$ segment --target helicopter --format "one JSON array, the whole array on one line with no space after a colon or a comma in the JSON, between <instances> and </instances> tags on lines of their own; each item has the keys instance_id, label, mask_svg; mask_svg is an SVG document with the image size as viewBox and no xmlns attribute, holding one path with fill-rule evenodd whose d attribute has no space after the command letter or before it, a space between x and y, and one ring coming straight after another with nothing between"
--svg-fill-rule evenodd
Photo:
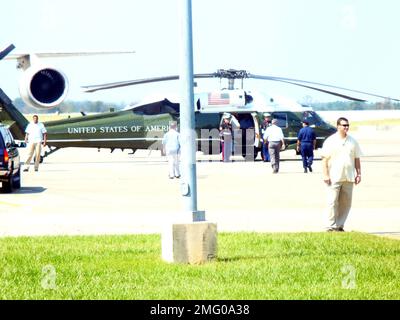
<instances>
[{"instance_id":1,"label":"helicopter","mask_svg":"<svg viewBox=\"0 0 400 320\"><path fill-rule=\"evenodd\" d=\"M244 90L243 85L244 79L252 78L254 79L275 81L319 91L324 93L359 102L366 102L366 100L338 92L343 90L390 100L400 101L397 99L371 93L341 87L303 80L288 78L259 75L253 74L245 70L229 69L220 69L213 73L194 74L194 78L216 78L228 80L228 88L212 91L202 91L195 87L194 98L195 125L198 144L197 149L205 153L219 153L218 143L213 143L219 140L217 132L224 116L235 117L240 129L235 132L238 137L235 142L237 152L247 159L255 159L262 146L262 135L260 126L265 114L269 114L272 118L277 120L277 125L283 129L286 150L296 149L297 135L305 119L314 129L317 137L316 148L320 148L327 137L336 132L336 128L322 119L312 108L287 99L273 97L262 91ZM96 85L84 86L85 92L91 92L128 86L164 81L179 80L179 75L149 78ZM130 108L133 112L143 110L149 115L162 114L161 110L151 110L152 106L139 104ZM179 121L179 97L175 106L175 111L170 113L173 119ZM235 88L235 80L241 80L241 89Z\"/></svg>"},{"instance_id":2,"label":"helicopter","mask_svg":"<svg viewBox=\"0 0 400 320\"><path fill-rule=\"evenodd\" d=\"M228 88L212 91L202 91L197 88L194 97L195 128L197 137L197 149L206 154L220 153L219 127L224 116L228 114L242 124L236 132L235 146L246 159L255 159L262 146L262 137L260 126L264 113L268 113L277 120L284 133L286 149L295 149L297 134L305 118L315 130L317 137L317 147L321 147L324 140L337 130L326 122L311 108L292 102L283 101L262 92L243 89L244 79L250 78L282 82L311 89L356 101L365 101L365 100L339 93L338 89L387 99L387 97L325 84L295 79L257 75L244 70L228 69L220 69L213 73L195 74L193 78L216 78L228 80ZM82 116L61 120L44 122L48 134L47 143L48 149L43 153L45 157L62 148L69 147L82 147L118 149L130 149L134 152L139 149L155 149L162 150L161 141L164 134L168 130L171 120L179 123L180 115L179 99L165 98L156 100L140 102L123 110L119 111L88 115L82 112ZM31 88L29 98L24 101L37 108L50 108L60 103L64 97L67 81L63 74L57 71L58 76L53 76L52 68L42 66L35 66L36 73L30 74L22 88ZM28 121L17 109L5 93L0 88L0 121L8 126L15 139L24 141L25 131ZM142 79L82 87L88 92L162 81L179 80L177 75ZM51 90L36 90L46 98L42 100L32 96L32 88L48 88L50 80ZM0 53L0 60L6 57L15 47L11 45ZM18 57L20 65L24 63L28 56ZM235 80L241 80L241 88L235 88ZM43 101L38 104L36 100Z\"/></svg>"},{"instance_id":3,"label":"helicopter","mask_svg":"<svg viewBox=\"0 0 400 320\"><path fill-rule=\"evenodd\" d=\"M206 154L220 153L220 146L219 127L224 116L229 115L236 118L239 123L248 123L238 130L237 148L239 153L247 159L255 159L262 146L262 136L260 130L260 125L265 113L269 113L273 119L278 119L277 125L283 129L285 140L286 149L295 149L297 134L302 126L302 122L306 119L316 132L317 138L317 148L322 146L325 139L336 131L336 128L324 121L312 108L293 102L282 101L259 91L239 89L234 87L234 80L239 79L252 78L287 82L357 101L363 100L329 90L310 87L311 82L296 83L301 80L254 75L244 70L228 69L221 69L214 73L193 75L197 78L207 78L214 77L228 79L229 88L213 91L206 91L196 90L194 97L195 128L197 136L197 149ZM49 149L44 152L45 157L62 148L73 147L110 148L112 152L116 149L130 149L134 152L138 149L149 149L162 150L161 142L164 133L168 131L171 120L179 123L180 115L180 107L179 102L165 98L157 101L139 103L123 110L82 116L61 120L44 122L48 134L47 143ZM0 90L0 120L8 125L15 138L20 140L24 140L24 129L29 122L15 107L5 94ZM135 80L127 82L92 86L86 86L85 90L89 92L129 85L171 80L177 80L179 76L169 76Z\"/></svg>"}]
</instances>

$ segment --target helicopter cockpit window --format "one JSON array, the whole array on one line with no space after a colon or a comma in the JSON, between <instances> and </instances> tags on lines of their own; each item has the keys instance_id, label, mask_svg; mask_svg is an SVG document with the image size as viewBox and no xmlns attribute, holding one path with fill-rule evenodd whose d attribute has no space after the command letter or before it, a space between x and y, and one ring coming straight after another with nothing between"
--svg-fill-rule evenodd
<instances>
[{"instance_id":1,"label":"helicopter cockpit window","mask_svg":"<svg viewBox=\"0 0 400 320\"><path fill-rule=\"evenodd\" d=\"M273 118L278 120L276 125L282 128L286 128L288 127L288 123L287 114L285 113L274 113L273 116Z\"/></svg>"},{"instance_id":2,"label":"helicopter cockpit window","mask_svg":"<svg viewBox=\"0 0 400 320\"><path fill-rule=\"evenodd\" d=\"M318 114L313 111L306 111L304 112L303 113L303 119L301 120L307 120L310 125L314 125L318 126L322 125L324 121L320 118Z\"/></svg>"}]
</instances>

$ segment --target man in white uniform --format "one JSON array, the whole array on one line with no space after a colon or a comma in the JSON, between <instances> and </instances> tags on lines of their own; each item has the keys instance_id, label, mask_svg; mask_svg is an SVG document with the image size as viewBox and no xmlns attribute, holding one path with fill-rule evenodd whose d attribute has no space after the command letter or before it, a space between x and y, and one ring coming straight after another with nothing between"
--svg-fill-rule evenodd
<instances>
[{"instance_id":1,"label":"man in white uniform","mask_svg":"<svg viewBox=\"0 0 400 320\"><path fill-rule=\"evenodd\" d=\"M268 142L268 150L270 157L271 164L274 174L279 173L280 151L281 149L285 149L284 137L282 129L277 125L278 119L272 119L272 125L267 128L264 133L263 138L265 143Z\"/></svg>"},{"instance_id":2,"label":"man in white uniform","mask_svg":"<svg viewBox=\"0 0 400 320\"><path fill-rule=\"evenodd\" d=\"M162 143L163 145L165 154L167 155L169 167L169 178L171 179L176 178L180 178L179 162L180 144L180 134L176 130L177 126L177 122L171 122L169 131L164 135Z\"/></svg>"},{"instance_id":3,"label":"man in white uniform","mask_svg":"<svg viewBox=\"0 0 400 320\"><path fill-rule=\"evenodd\" d=\"M29 123L25 131L26 135L25 136L25 143L29 143L28 148L29 153L27 159L25 163L27 167L23 171L27 172L29 169L30 163L33 156L35 153L35 158L34 167L35 171L38 171L40 161L41 151L41 146L46 147L47 137L47 132L42 122L38 122L38 116L34 114L33 118L33 122Z\"/></svg>"},{"instance_id":4,"label":"man in white uniform","mask_svg":"<svg viewBox=\"0 0 400 320\"><path fill-rule=\"evenodd\" d=\"M358 143L354 138L347 134L349 127L349 121L342 117L337 120L337 132L326 139L321 152L322 158L322 163L323 177L324 181L328 187L328 220L327 231L344 231L344 225L350 210L351 206L353 185L361 183L361 166L360 161L361 151Z\"/></svg>"}]
</instances>

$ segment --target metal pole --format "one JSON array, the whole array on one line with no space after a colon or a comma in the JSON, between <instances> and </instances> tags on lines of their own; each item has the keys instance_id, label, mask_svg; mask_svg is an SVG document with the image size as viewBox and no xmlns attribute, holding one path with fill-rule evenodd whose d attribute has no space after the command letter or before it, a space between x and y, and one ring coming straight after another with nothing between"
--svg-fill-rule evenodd
<instances>
[{"instance_id":1,"label":"metal pole","mask_svg":"<svg viewBox=\"0 0 400 320\"><path fill-rule=\"evenodd\" d=\"M193 213L197 212L197 191L196 168L196 150L194 108L193 75L193 56L192 33L192 11L191 0L181 0L181 20L182 40L180 72L181 93L180 116L181 152L182 183L181 187L184 203L184 210L192 215Z\"/></svg>"}]
</instances>

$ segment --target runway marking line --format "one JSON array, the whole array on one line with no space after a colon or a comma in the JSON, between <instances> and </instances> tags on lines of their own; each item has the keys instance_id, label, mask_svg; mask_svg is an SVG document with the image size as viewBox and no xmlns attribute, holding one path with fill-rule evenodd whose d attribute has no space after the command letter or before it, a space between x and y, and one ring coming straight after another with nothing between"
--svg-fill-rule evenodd
<instances>
[{"instance_id":1,"label":"runway marking line","mask_svg":"<svg viewBox=\"0 0 400 320\"><path fill-rule=\"evenodd\" d=\"M19 207L22 205L20 204L7 202L5 201L0 201L0 205L5 205L15 207Z\"/></svg>"}]
</instances>

